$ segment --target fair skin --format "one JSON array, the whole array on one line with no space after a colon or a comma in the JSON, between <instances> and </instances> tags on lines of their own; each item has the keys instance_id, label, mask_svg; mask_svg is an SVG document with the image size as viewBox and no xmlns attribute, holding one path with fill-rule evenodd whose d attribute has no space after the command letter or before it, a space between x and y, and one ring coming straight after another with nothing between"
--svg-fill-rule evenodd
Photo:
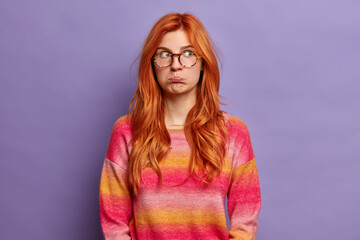
<instances>
[{"instance_id":1,"label":"fair skin","mask_svg":"<svg viewBox=\"0 0 360 240\"><path fill-rule=\"evenodd\" d=\"M179 62L178 57L174 56L172 64L169 66L164 68L160 68L155 65L155 73L159 84L163 91L165 122L167 129L182 129L186 119L187 114L194 105L196 101L196 94L197 86L200 76L200 72L202 68L202 59L198 59L195 65L191 68L183 67ZM173 53L181 53L188 49L198 55L194 48L190 44L188 37L185 31L180 29L178 30L169 32L164 35L157 49L156 53L167 51ZM180 79L174 79L177 75Z\"/></svg>"}]
</instances>

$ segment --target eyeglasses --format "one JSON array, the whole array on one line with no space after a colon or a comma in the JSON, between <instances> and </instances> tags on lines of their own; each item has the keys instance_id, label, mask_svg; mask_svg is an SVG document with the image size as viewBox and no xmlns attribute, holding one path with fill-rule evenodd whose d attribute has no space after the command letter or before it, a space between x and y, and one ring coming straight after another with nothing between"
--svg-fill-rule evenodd
<instances>
[{"instance_id":1,"label":"eyeglasses","mask_svg":"<svg viewBox=\"0 0 360 240\"><path fill-rule=\"evenodd\" d=\"M188 68L192 67L198 62L196 61L202 57L200 56L196 56L196 54L189 50L187 50L182 53L178 54L177 54L166 51L163 51L157 54L152 58L154 62L158 67L163 68L170 66L173 62L173 56L177 56L180 63L183 67Z\"/></svg>"}]
</instances>

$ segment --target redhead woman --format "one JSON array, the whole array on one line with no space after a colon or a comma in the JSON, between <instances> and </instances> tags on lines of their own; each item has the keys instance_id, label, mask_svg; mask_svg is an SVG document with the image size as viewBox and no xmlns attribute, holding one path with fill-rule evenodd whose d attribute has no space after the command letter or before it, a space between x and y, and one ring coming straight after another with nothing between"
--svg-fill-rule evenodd
<instances>
[{"instance_id":1,"label":"redhead woman","mask_svg":"<svg viewBox=\"0 0 360 240\"><path fill-rule=\"evenodd\" d=\"M156 22L145 41L140 58L137 89L130 103L128 114L121 117L116 121L113 127L102 171L100 187L100 215L102 229L106 240L139 239L235 239L252 240L256 238L261 201L258 174L248 128L243 121L220 110L219 91L220 78L218 65L212 42L205 28L198 18L190 14L171 13L164 16ZM230 231L226 230L225 199L227 195L228 201L227 209L230 220Z\"/></svg>"}]
</instances>

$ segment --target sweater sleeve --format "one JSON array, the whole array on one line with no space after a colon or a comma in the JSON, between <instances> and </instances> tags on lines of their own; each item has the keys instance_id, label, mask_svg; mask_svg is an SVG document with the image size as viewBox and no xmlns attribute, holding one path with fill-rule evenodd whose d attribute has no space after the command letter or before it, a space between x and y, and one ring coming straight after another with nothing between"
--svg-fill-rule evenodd
<instances>
[{"instance_id":1,"label":"sweater sleeve","mask_svg":"<svg viewBox=\"0 0 360 240\"><path fill-rule=\"evenodd\" d=\"M233 165L228 194L228 210L230 221L229 239L254 240L256 239L256 235L258 223L258 215L260 210L261 202L260 189L257 169L249 133L247 126L243 123L236 127L236 137L233 143L234 152L233 159Z\"/></svg>"},{"instance_id":2,"label":"sweater sleeve","mask_svg":"<svg viewBox=\"0 0 360 240\"><path fill-rule=\"evenodd\" d=\"M101 225L105 239L108 240L116 240L131 239L130 234L129 222L130 222L132 215L132 201L128 182L127 173L128 150L125 135L126 129L124 129L123 124L118 120L113 127L109 144L105 159L104 161L101 175L99 199L100 205L100 215Z\"/></svg>"}]
</instances>

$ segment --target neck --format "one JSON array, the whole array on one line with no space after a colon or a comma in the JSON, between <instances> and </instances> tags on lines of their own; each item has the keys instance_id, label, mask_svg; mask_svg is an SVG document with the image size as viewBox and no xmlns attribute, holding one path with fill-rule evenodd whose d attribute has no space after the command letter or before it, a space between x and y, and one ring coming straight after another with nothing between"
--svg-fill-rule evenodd
<instances>
[{"instance_id":1,"label":"neck","mask_svg":"<svg viewBox=\"0 0 360 240\"><path fill-rule=\"evenodd\" d=\"M196 95L192 94L193 95L189 95L183 94L185 95L176 95L168 96L164 95L164 99L165 123L167 128L172 129L182 129L185 124L187 115L190 110L194 105L196 102Z\"/></svg>"}]
</instances>

